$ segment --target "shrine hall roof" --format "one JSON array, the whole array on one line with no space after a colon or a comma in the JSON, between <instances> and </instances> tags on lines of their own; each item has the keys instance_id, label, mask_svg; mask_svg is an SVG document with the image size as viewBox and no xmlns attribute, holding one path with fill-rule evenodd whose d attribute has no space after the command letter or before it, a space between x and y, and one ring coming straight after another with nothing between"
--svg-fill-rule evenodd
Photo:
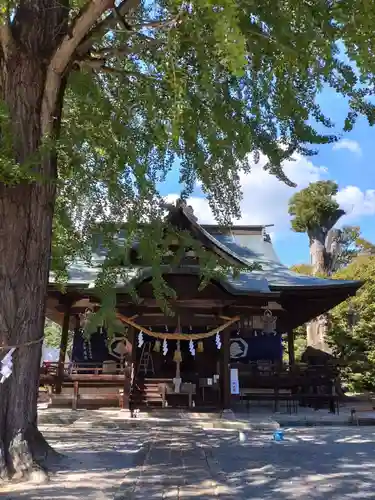
<instances>
[{"instance_id":1,"label":"shrine hall roof","mask_svg":"<svg viewBox=\"0 0 375 500\"><path fill-rule=\"evenodd\" d=\"M278 292L305 289L311 290L328 289L340 289L343 293L346 289L348 294L353 296L362 283L357 281L353 281L326 279L302 275L294 272L280 262L270 239L263 226L235 226L230 229L225 230L213 225L200 225L190 210L183 204L174 209L173 217L174 223L179 224L183 221L183 227L189 229L194 237L200 240L202 244L232 264L240 265L242 269L257 262L261 266L261 270L243 271L235 278L229 276L220 283L227 291L235 295L250 294L257 293L271 295ZM69 269L69 284L81 287L93 287L99 271L99 265L105 260L105 254L99 252L93 256L93 266L87 266L83 261L78 261L72 264ZM130 282L139 283L151 276L151 269L146 267L128 269L128 283L118 283L119 288L124 288ZM187 274L198 273L197 266L183 266L178 269L177 273ZM165 272L172 272L176 275L176 270L166 267ZM53 284L53 275L50 280Z\"/></svg>"}]
</instances>

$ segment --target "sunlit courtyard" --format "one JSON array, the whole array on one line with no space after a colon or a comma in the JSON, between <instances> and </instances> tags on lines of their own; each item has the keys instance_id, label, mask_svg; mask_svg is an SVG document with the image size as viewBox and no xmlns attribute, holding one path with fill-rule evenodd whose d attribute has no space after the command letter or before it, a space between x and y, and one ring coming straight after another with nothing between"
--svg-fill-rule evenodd
<instances>
[{"instance_id":1,"label":"sunlit courtyard","mask_svg":"<svg viewBox=\"0 0 375 500\"><path fill-rule=\"evenodd\" d=\"M319 500L359 499L374 498L375 476L375 427L309 427L284 428L284 441L274 442L272 429L263 431L203 430L199 420L163 419L125 420L118 411L88 415L83 414L79 420L63 425L44 425L44 431L50 442L66 456L60 468L46 485L11 485L5 498L15 500L59 499L77 500L82 498L103 500L148 499L189 499L284 500L301 498Z\"/></svg>"}]
</instances>

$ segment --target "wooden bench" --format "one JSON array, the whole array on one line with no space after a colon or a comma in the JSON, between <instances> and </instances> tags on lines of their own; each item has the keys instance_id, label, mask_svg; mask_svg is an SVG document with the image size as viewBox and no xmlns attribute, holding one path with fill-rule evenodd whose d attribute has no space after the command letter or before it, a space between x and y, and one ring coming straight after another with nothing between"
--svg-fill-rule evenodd
<instances>
[{"instance_id":1,"label":"wooden bench","mask_svg":"<svg viewBox=\"0 0 375 500\"><path fill-rule=\"evenodd\" d=\"M128 398L126 393L124 397L124 388L116 387L116 385L104 385L83 383L76 379L73 383L72 408L73 410L77 409L79 405L79 401L102 401L104 402L113 401L117 402L119 407L122 408L127 404ZM80 389L84 387L99 389L111 388L118 390L113 390L109 392L87 393L80 393Z\"/></svg>"},{"instance_id":2,"label":"wooden bench","mask_svg":"<svg viewBox=\"0 0 375 500\"><path fill-rule=\"evenodd\" d=\"M295 398L290 391L279 390L270 391L268 392L260 390L244 389L240 394L240 400L246 402L246 407L248 411L250 407L250 401L268 401L273 402L273 407L275 413L279 410L279 402L284 400L288 414L297 413L298 409L298 402Z\"/></svg>"},{"instance_id":3,"label":"wooden bench","mask_svg":"<svg viewBox=\"0 0 375 500\"><path fill-rule=\"evenodd\" d=\"M182 383L180 392L175 392L174 389L173 384L161 383L159 386L160 393L162 397L162 407L164 408L168 406L167 399L167 395L175 396L179 396L177 397L183 396L187 397L188 401L188 407L191 408L194 406L193 395L197 394L196 393L196 389L195 384L189 383Z\"/></svg>"},{"instance_id":4,"label":"wooden bench","mask_svg":"<svg viewBox=\"0 0 375 500\"><path fill-rule=\"evenodd\" d=\"M329 408L331 412L339 414L340 410L340 397L336 394L313 394L309 393L305 394L301 393L293 394L293 398L299 403L302 401L309 403L320 403L318 402L328 403Z\"/></svg>"}]
</instances>

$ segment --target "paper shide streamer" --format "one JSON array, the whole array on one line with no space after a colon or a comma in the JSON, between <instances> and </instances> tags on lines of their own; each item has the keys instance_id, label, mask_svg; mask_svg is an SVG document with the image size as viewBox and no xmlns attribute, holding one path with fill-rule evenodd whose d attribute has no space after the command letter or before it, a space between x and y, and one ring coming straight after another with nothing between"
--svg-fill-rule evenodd
<instances>
[{"instance_id":1,"label":"paper shide streamer","mask_svg":"<svg viewBox=\"0 0 375 500\"><path fill-rule=\"evenodd\" d=\"M12 348L4 357L1 361L1 367L0 371L1 377L0 383L2 384L12 373L13 365L13 361L12 357L13 353L15 350L15 348Z\"/></svg>"}]
</instances>

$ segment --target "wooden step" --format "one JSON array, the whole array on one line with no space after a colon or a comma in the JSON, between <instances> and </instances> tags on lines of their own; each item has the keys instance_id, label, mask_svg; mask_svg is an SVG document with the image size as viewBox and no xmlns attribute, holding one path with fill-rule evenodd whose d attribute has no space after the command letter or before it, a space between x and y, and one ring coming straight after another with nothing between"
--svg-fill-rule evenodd
<instances>
[{"instance_id":1,"label":"wooden step","mask_svg":"<svg viewBox=\"0 0 375 500\"><path fill-rule=\"evenodd\" d=\"M152 402L162 403L162 400L158 398L134 398L136 399L131 398L130 401L135 403L135 402L139 403L143 402L146 403L154 403Z\"/></svg>"},{"instance_id":2,"label":"wooden step","mask_svg":"<svg viewBox=\"0 0 375 500\"><path fill-rule=\"evenodd\" d=\"M135 399L139 398L148 399L162 399L161 395L158 393L138 393L134 394L135 393L131 394L131 397Z\"/></svg>"},{"instance_id":3,"label":"wooden step","mask_svg":"<svg viewBox=\"0 0 375 500\"><path fill-rule=\"evenodd\" d=\"M155 384L162 383L172 383L173 379L169 378L144 378L143 381L145 383L157 383ZM140 379L139 382L142 382Z\"/></svg>"}]
</instances>

